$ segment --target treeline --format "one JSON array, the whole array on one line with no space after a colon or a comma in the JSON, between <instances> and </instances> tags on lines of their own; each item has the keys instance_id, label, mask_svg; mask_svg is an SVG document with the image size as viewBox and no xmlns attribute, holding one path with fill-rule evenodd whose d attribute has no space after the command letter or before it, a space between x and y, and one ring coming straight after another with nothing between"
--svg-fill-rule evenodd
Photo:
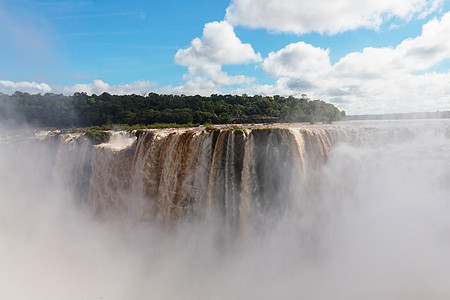
<instances>
[{"instance_id":1,"label":"treeline","mask_svg":"<svg viewBox=\"0 0 450 300\"><path fill-rule=\"evenodd\" d=\"M106 93L99 95L88 95L84 93L76 93L71 96L47 93L43 95L16 92L12 95L0 94L0 118L21 118L32 125L47 127L76 127L99 126L107 124L126 124L130 125L141 124L169 123L184 124L192 123L203 124L258 123L283 122L330 122L339 120L345 117L345 112L338 109L333 105L320 100L308 100L305 95L301 98L275 96L271 97L240 95L218 95L214 94L210 96L162 95L150 92L147 96L137 95L113 95Z\"/></svg>"}]
</instances>

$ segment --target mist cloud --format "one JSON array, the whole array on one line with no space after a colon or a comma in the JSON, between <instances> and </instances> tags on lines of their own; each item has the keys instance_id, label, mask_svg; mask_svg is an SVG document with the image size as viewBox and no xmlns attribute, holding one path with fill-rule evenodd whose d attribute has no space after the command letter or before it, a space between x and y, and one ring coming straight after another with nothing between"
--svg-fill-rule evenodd
<instances>
[{"instance_id":1,"label":"mist cloud","mask_svg":"<svg viewBox=\"0 0 450 300\"><path fill-rule=\"evenodd\" d=\"M356 138L353 142L337 144L325 164L309 173L309 202L301 197L279 223L272 224L268 217L266 229L230 239L221 235L221 223L187 222L165 229L151 222L138 224L121 220L104 220L95 218L86 206L82 205L64 182L73 175L70 166L79 159L88 159L87 147L68 143L56 143L51 138L46 142L37 138L0 140L0 229L1 299L128 299L133 298L182 299L272 299L279 297L286 299L408 299L421 298L446 299L450 293L447 279L450 271L449 206L448 201L450 170L450 144L443 133L450 127L446 120L439 121L371 123L367 132L354 124L343 125Z\"/></svg>"}]
</instances>

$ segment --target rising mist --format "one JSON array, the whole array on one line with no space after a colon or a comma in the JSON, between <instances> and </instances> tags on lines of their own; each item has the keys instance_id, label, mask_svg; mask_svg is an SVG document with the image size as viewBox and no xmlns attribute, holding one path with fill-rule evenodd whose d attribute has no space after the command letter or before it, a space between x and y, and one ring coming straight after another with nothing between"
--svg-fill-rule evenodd
<instances>
[{"instance_id":1,"label":"rising mist","mask_svg":"<svg viewBox=\"0 0 450 300\"><path fill-rule=\"evenodd\" d=\"M293 126L289 128L263 131L194 133L154 131L146 133L137 144L130 136L117 136L107 144L92 146L88 140L76 135L53 136L47 133L36 137L30 129L20 134L3 125L0 147L0 263L2 267L0 297L4 299L296 299L447 299L450 294L447 278L450 274L450 206L448 201L450 189L450 123L446 120L427 121L363 122L324 126ZM241 185L233 187L230 178ZM211 150L211 143L220 146Z\"/></svg>"}]
</instances>

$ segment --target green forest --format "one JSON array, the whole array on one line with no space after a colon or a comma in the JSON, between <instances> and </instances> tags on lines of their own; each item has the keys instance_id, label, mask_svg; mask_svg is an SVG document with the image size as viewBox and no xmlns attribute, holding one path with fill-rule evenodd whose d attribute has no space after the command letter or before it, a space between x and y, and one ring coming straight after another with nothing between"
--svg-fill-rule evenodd
<instances>
[{"instance_id":1,"label":"green forest","mask_svg":"<svg viewBox=\"0 0 450 300\"><path fill-rule=\"evenodd\" d=\"M29 123L35 126L64 128L98 126L111 124L144 125L163 123L188 124L228 124L251 123L296 122L323 122L328 123L339 120L345 117L345 112L340 110L333 105L320 100L310 100L304 94L301 98L276 96L270 97L257 95L253 96L243 95L220 95L214 94L208 97L203 96L167 95L152 93L145 95L113 95L106 93L99 95L89 95L85 93L76 93L71 96L47 93L43 95L17 92L11 95L0 94L0 119L12 118Z\"/></svg>"}]
</instances>

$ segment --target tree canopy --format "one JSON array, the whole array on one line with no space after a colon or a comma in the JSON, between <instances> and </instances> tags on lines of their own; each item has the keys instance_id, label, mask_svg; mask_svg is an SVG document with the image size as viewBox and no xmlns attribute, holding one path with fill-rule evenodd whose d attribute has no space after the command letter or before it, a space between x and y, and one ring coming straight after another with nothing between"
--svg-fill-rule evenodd
<instances>
[{"instance_id":1,"label":"tree canopy","mask_svg":"<svg viewBox=\"0 0 450 300\"><path fill-rule=\"evenodd\" d=\"M270 97L257 95L253 96L243 95L220 95L214 94L208 97L203 96L169 95L150 93L145 96L133 94L129 95L113 95L106 93L99 95L89 95L85 93L76 93L71 96L47 93L43 95L16 92L12 95L6 95L0 94L0 118L18 118L37 126L50 127L76 127L99 126L107 124L126 124L130 125L141 124L169 123L184 124L192 123L205 124L256 123L283 122L330 122L342 119L346 114L333 105L320 100L310 100L305 97L300 98L276 96Z\"/></svg>"}]
</instances>

